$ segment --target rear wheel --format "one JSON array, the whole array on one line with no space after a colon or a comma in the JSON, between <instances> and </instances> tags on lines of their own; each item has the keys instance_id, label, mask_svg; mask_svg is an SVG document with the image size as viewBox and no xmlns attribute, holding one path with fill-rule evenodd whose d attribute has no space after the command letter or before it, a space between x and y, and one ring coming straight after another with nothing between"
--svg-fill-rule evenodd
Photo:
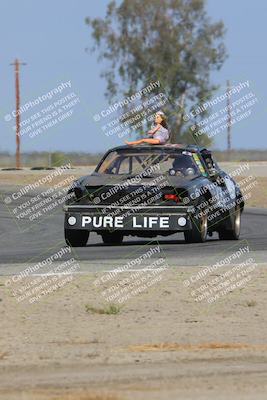
<instances>
[{"instance_id":1,"label":"rear wheel","mask_svg":"<svg viewBox=\"0 0 267 400\"><path fill-rule=\"evenodd\" d=\"M113 244L111 245L121 244L123 240L123 234L118 232L105 232L101 234L103 242L106 244Z\"/></svg>"},{"instance_id":2,"label":"rear wheel","mask_svg":"<svg viewBox=\"0 0 267 400\"><path fill-rule=\"evenodd\" d=\"M204 211L201 216L200 214L199 217L200 218L192 217L191 223L192 221L192 229L189 231L185 231L184 233L185 241L188 243L198 243L205 242L207 237L208 227L208 217L207 215Z\"/></svg>"},{"instance_id":3,"label":"rear wheel","mask_svg":"<svg viewBox=\"0 0 267 400\"><path fill-rule=\"evenodd\" d=\"M222 240L238 240L240 235L241 221L241 210L239 205L237 205L235 209L228 217L226 221L226 225L230 226L230 229L222 228L218 231L219 237Z\"/></svg>"},{"instance_id":4,"label":"rear wheel","mask_svg":"<svg viewBox=\"0 0 267 400\"><path fill-rule=\"evenodd\" d=\"M85 230L65 229L65 238L66 244L72 247L82 247L86 246L89 236L89 231Z\"/></svg>"}]
</instances>

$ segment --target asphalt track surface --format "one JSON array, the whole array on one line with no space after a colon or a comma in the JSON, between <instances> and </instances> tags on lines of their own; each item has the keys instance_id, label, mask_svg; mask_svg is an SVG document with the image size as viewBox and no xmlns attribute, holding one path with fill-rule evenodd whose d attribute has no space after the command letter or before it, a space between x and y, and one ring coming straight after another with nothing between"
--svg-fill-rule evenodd
<instances>
[{"instance_id":1,"label":"asphalt track surface","mask_svg":"<svg viewBox=\"0 0 267 400\"><path fill-rule=\"evenodd\" d=\"M267 211L262 209L246 209L242 216L241 236L239 241L221 241L215 233L206 243L198 244L185 244L182 233L166 237L159 236L154 239L146 239L126 236L121 246L103 245L101 236L94 233L90 236L86 247L73 249L73 255L80 263L81 272L85 271L94 272L108 270L144 254L150 247L159 244L161 252L170 267L189 266L203 266L210 265L236 251L239 246L249 246L250 254L258 264L267 261ZM31 264L42 260L65 246L63 229L64 215L62 208L58 207L54 213L31 225L21 222L19 225L2 200L0 206L0 275L15 274L25 268L25 264ZM5 195L9 192L5 191Z\"/></svg>"}]
</instances>

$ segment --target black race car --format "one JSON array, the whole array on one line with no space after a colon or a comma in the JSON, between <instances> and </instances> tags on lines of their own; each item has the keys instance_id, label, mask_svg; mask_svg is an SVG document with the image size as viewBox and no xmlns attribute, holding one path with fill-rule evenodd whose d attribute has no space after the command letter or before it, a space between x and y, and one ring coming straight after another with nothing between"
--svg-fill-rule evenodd
<instances>
[{"instance_id":1,"label":"black race car","mask_svg":"<svg viewBox=\"0 0 267 400\"><path fill-rule=\"evenodd\" d=\"M73 246L86 246L90 231L101 235L105 244L120 244L126 235L151 238L160 235L166 236L179 232L184 232L185 241L189 243L205 241L208 235L218 232L220 240L235 240L239 238L240 232L241 214L244 208L244 201L239 187L230 176L219 168L210 151L205 148L192 145L167 144L161 145L120 146L112 149L107 152L91 175L84 176L74 182L68 192L67 200L64 206L65 216L65 239L67 244Z\"/></svg>"}]
</instances>

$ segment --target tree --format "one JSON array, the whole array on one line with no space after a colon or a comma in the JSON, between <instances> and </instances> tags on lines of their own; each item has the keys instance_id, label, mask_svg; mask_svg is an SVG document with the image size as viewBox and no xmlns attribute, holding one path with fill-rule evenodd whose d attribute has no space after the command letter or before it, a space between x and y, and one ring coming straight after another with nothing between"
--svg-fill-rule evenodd
<instances>
[{"instance_id":1,"label":"tree","mask_svg":"<svg viewBox=\"0 0 267 400\"><path fill-rule=\"evenodd\" d=\"M224 27L222 22L212 23L205 10L205 0L124 0L119 4L114 0L108 4L106 15L104 19L98 18L94 19L86 18L86 22L91 28L94 41L93 51L99 50L99 61L107 61L106 68L101 75L107 79L106 95L110 103L120 96L129 96L146 86L152 81L160 81L161 87L157 90L165 93L169 100L164 111L167 113L171 127L173 142L187 141L192 142L192 132L183 117L190 109L202 103L203 99L208 100L217 88L210 83L210 71L220 69L226 57L226 51L223 43ZM202 143L208 144L209 140L205 135L201 135ZM195 123L205 114L195 117Z\"/></svg>"}]
</instances>

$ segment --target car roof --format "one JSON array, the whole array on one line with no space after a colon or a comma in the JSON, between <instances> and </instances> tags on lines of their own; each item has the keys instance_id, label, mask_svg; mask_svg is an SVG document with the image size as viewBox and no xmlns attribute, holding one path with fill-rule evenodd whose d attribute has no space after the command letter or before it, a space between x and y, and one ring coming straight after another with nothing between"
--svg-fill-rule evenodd
<instances>
[{"instance_id":1,"label":"car roof","mask_svg":"<svg viewBox=\"0 0 267 400\"><path fill-rule=\"evenodd\" d=\"M208 151L205 147L203 147L191 144L190 145L184 144L173 144L155 145L144 144L140 145L130 146L128 145L118 146L110 149L109 151L126 150L133 149L137 150L141 150L148 149L146 150L153 149L163 149L161 150L168 149L174 149L185 150L193 152L197 152Z\"/></svg>"}]
</instances>

